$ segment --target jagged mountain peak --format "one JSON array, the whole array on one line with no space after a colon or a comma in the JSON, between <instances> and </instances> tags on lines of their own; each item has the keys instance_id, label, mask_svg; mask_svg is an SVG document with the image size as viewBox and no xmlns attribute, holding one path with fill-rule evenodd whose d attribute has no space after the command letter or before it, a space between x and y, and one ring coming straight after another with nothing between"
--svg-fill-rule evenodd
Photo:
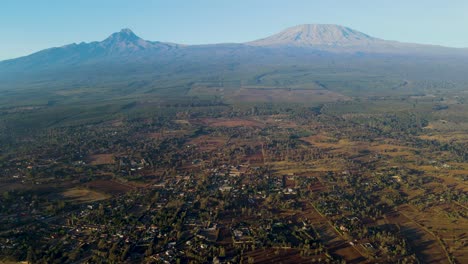
<instances>
[{"instance_id":1,"label":"jagged mountain peak","mask_svg":"<svg viewBox=\"0 0 468 264\"><path fill-rule=\"evenodd\" d=\"M125 28L118 32L116 32L112 34L102 42L107 43L117 43L121 42L132 43L144 41L144 40L139 37L131 30L127 28Z\"/></svg>"},{"instance_id":2,"label":"jagged mountain peak","mask_svg":"<svg viewBox=\"0 0 468 264\"><path fill-rule=\"evenodd\" d=\"M120 30L120 33L125 34L134 34L132 30L129 28L124 28Z\"/></svg>"},{"instance_id":3,"label":"jagged mountain peak","mask_svg":"<svg viewBox=\"0 0 468 264\"><path fill-rule=\"evenodd\" d=\"M110 53L121 52L128 52L132 53L138 51L159 49L163 48L165 49L169 48L174 45L166 43L157 42L149 41L143 39L136 35L130 28L126 28L114 33L98 44L105 49Z\"/></svg>"}]
</instances>

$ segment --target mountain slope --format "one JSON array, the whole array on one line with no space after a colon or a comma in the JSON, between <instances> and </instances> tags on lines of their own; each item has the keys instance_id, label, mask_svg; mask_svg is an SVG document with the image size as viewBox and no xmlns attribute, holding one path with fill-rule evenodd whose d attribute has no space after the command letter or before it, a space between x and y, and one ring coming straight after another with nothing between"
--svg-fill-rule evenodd
<instances>
[{"instance_id":1,"label":"mountain slope","mask_svg":"<svg viewBox=\"0 0 468 264\"><path fill-rule=\"evenodd\" d=\"M466 49L460 49L431 45L425 45L385 40L373 37L366 34L350 28L338 25L326 24L304 24L288 28L274 35L261 39L246 43L247 45L265 47L283 47L310 48L338 53L361 52L367 53L394 54L407 54L440 55L457 55L463 53L467 55L468 53Z\"/></svg>"},{"instance_id":2,"label":"mountain slope","mask_svg":"<svg viewBox=\"0 0 468 264\"><path fill-rule=\"evenodd\" d=\"M283 55L288 52L285 48L297 48L339 53L348 53L411 54L444 55L468 55L468 51L464 49L458 49L435 46L403 43L379 39L349 28L337 25L306 24L289 28L275 35L262 39L242 44L228 44L194 45L190 46L145 40L137 36L129 29L123 29L119 32L114 33L101 42L82 43L47 49L27 56L0 62L0 75L4 72L18 72L29 70L59 69L64 67L88 64L102 63L107 61L152 62L169 56L175 58L197 58L209 56L213 59L227 56L232 58L250 53L249 57L261 53L268 54L273 53Z\"/></svg>"},{"instance_id":3,"label":"mountain slope","mask_svg":"<svg viewBox=\"0 0 468 264\"><path fill-rule=\"evenodd\" d=\"M117 59L126 61L140 59L149 56L156 56L161 53L182 47L176 44L150 41L144 40L137 36L129 29L123 29L119 32L114 33L104 40L100 42L93 42L87 43L83 42L79 44L74 43L69 45L43 50L33 54L15 59L0 62L0 71L3 70L13 72L17 71L20 72L26 70L41 70L62 68L73 65L79 65L89 63L97 63Z\"/></svg>"},{"instance_id":4,"label":"mountain slope","mask_svg":"<svg viewBox=\"0 0 468 264\"><path fill-rule=\"evenodd\" d=\"M201 83L213 85L229 81L234 90L246 84L281 87L294 85L304 87L315 86L317 81L325 79L331 80L343 78L364 80L388 78L398 80L463 80L468 79L468 50L404 43L382 40L345 27L333 25L299 25L264 39L242 44L183 45L144 40L128 29L124 29L111 35L103 41L68 45L44 50L24 57L0 62L0 91L8 91L14 93L20 90L50 92L54 90L106 87L123 95L146 89L145 92L152 93L157 88L165 88L164 92L170 94L172 90L168 87L178 87L178 92L185 91L195 84ZM348 80L339 85L351 86Z\"/></svg>"},{"instance_id":5,"label":"mountain slope","mask_svg":"<svg viewBox=\"0 0 468 264\"><path fill-rule=\"evenodd\" d=\"M377 39L355 30L343 26L326 24L323 25L319 24L305 24L292 27L266 38L247 43L248 44L258 46L276 46L285 45L305 47L310 46L359 46L357 45L363 46L383 42L383 40Z\"/></svg>"}]
</instances>

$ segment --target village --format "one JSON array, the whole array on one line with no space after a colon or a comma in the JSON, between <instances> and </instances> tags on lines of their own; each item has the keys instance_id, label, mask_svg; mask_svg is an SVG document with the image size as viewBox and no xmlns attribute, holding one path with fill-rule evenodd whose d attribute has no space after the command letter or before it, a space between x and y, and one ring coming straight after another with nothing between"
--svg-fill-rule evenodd
<instances>
[{"instance_id":1,"label":"village","mask_svg":"<svg viewBox=\"0 0 468 264\"><path fill-rule=\"evenodd\" d=\"M2 192L0 214L0 255L13 256L35 262L47 262L52 259L68 262L89 262L206 263L269 263L279 259L286 263L355 263L359 262L416 263L425 257L424 250L431 250L443 258L453 261L457 252L450 250L443 233L428 230L430 222L419 222L417 215L430 205L444 207L450 218L458 224L451 227L452 247L464 248L463 228L466 224L466 213L455 208L465 206L467 197L455 182L444 192L435 192L433 186L444 180L409 166L403 160L409 150L401 144L388 145L391 140L374 137L376 144L367 149L357 143L336 144L346 138L351 139L358 128L343 122L325 122L317 117L293 114L289 117L274 115L258 118L199 118L183 122L179 120L161 125L147 121L130 122L126 124L108 123L93 129L74 128L64 131L56 130L54 143L50 137L46 152L26 151L12 159L3 159L0 167ZM432 154L418 161L425 166L447 172L461 168L462 163L449 165L443 160L435 161ZM433 242L427 249L417 248L420 238ZM426 194L424 199L417 193ZM341 140L331 140L332 136Z\"/></svg>"}]
</instances>

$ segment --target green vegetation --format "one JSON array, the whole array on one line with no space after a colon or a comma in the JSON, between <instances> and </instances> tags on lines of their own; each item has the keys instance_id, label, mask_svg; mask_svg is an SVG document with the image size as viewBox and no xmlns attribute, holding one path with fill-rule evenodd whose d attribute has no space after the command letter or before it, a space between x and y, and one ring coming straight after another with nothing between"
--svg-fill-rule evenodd
<instances>
[{"instance_id":1,"label":"green vegetation","mask_svg":"<svg viewBox=\"0 0 468 264\"><path fill-rule=\"evenodd\" d=\"M357 97L301 102L236 102L217 96L198 98L193 95L163 99L153 93L142 99L141 95L130 95L118 100L73 102L70 97L48 104L4 106L1 113L0 182L0 259L42 263L63 262L164 262L197 263L210 261L265 263L281 260L286 263L311 262L341 263L346 262L415 263L441 259L445 262L462 263L467 260L464 234L468 225L465 211L468 201L466 178L468 171L468 139L465 135L468 122L464 94L452 90L445 92L433 90L433 94Z\"/></svg>"}]
</instances>

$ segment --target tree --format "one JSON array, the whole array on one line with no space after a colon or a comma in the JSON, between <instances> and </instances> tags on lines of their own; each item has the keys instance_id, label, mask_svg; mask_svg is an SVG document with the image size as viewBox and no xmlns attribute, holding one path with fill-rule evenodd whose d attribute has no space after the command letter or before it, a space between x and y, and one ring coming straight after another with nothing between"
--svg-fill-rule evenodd
<instances>
[{"instance_id":1,"label":"tree","mask_svg":"<svg viewBox=\"0 0 468 264\"><path fill-rule=\"evenodd\" d=\"M36 260L36 255L32 247L29 247L27 253L27 257L26 259L28 263L34 263Z\"/></svg>"},{"instance_id":2,"label":"tree","mask_svg":"<svg viewBox=\"0 0 468 264\"><path fill-rule=\"evenodd\" d=\"M98 248L101 250L106 248L107 246L106 242L105 241L101 239L102 240L99 240L98 244Z\"/></svg>"},{"instance_id":3,"label":"tree","mask_svg":"<svg viewBox=\"0 0 468 264\"><path fill-rule=\"evenodd\" d=\"M226 256L226 252L224 247L221 247L219 250L219 257L225 257Z\"/></svg>"},{"instance_id":4,"label":"tree","mask_svg":"<svg viewBox=\"0 0 468 264\"><path fill-rule=\"evenodd\" d=\"M124 261L127 257L130 250L130 246L128 245L126 245L120 257L121 261Z\"/></svg>"}]
</instances>

